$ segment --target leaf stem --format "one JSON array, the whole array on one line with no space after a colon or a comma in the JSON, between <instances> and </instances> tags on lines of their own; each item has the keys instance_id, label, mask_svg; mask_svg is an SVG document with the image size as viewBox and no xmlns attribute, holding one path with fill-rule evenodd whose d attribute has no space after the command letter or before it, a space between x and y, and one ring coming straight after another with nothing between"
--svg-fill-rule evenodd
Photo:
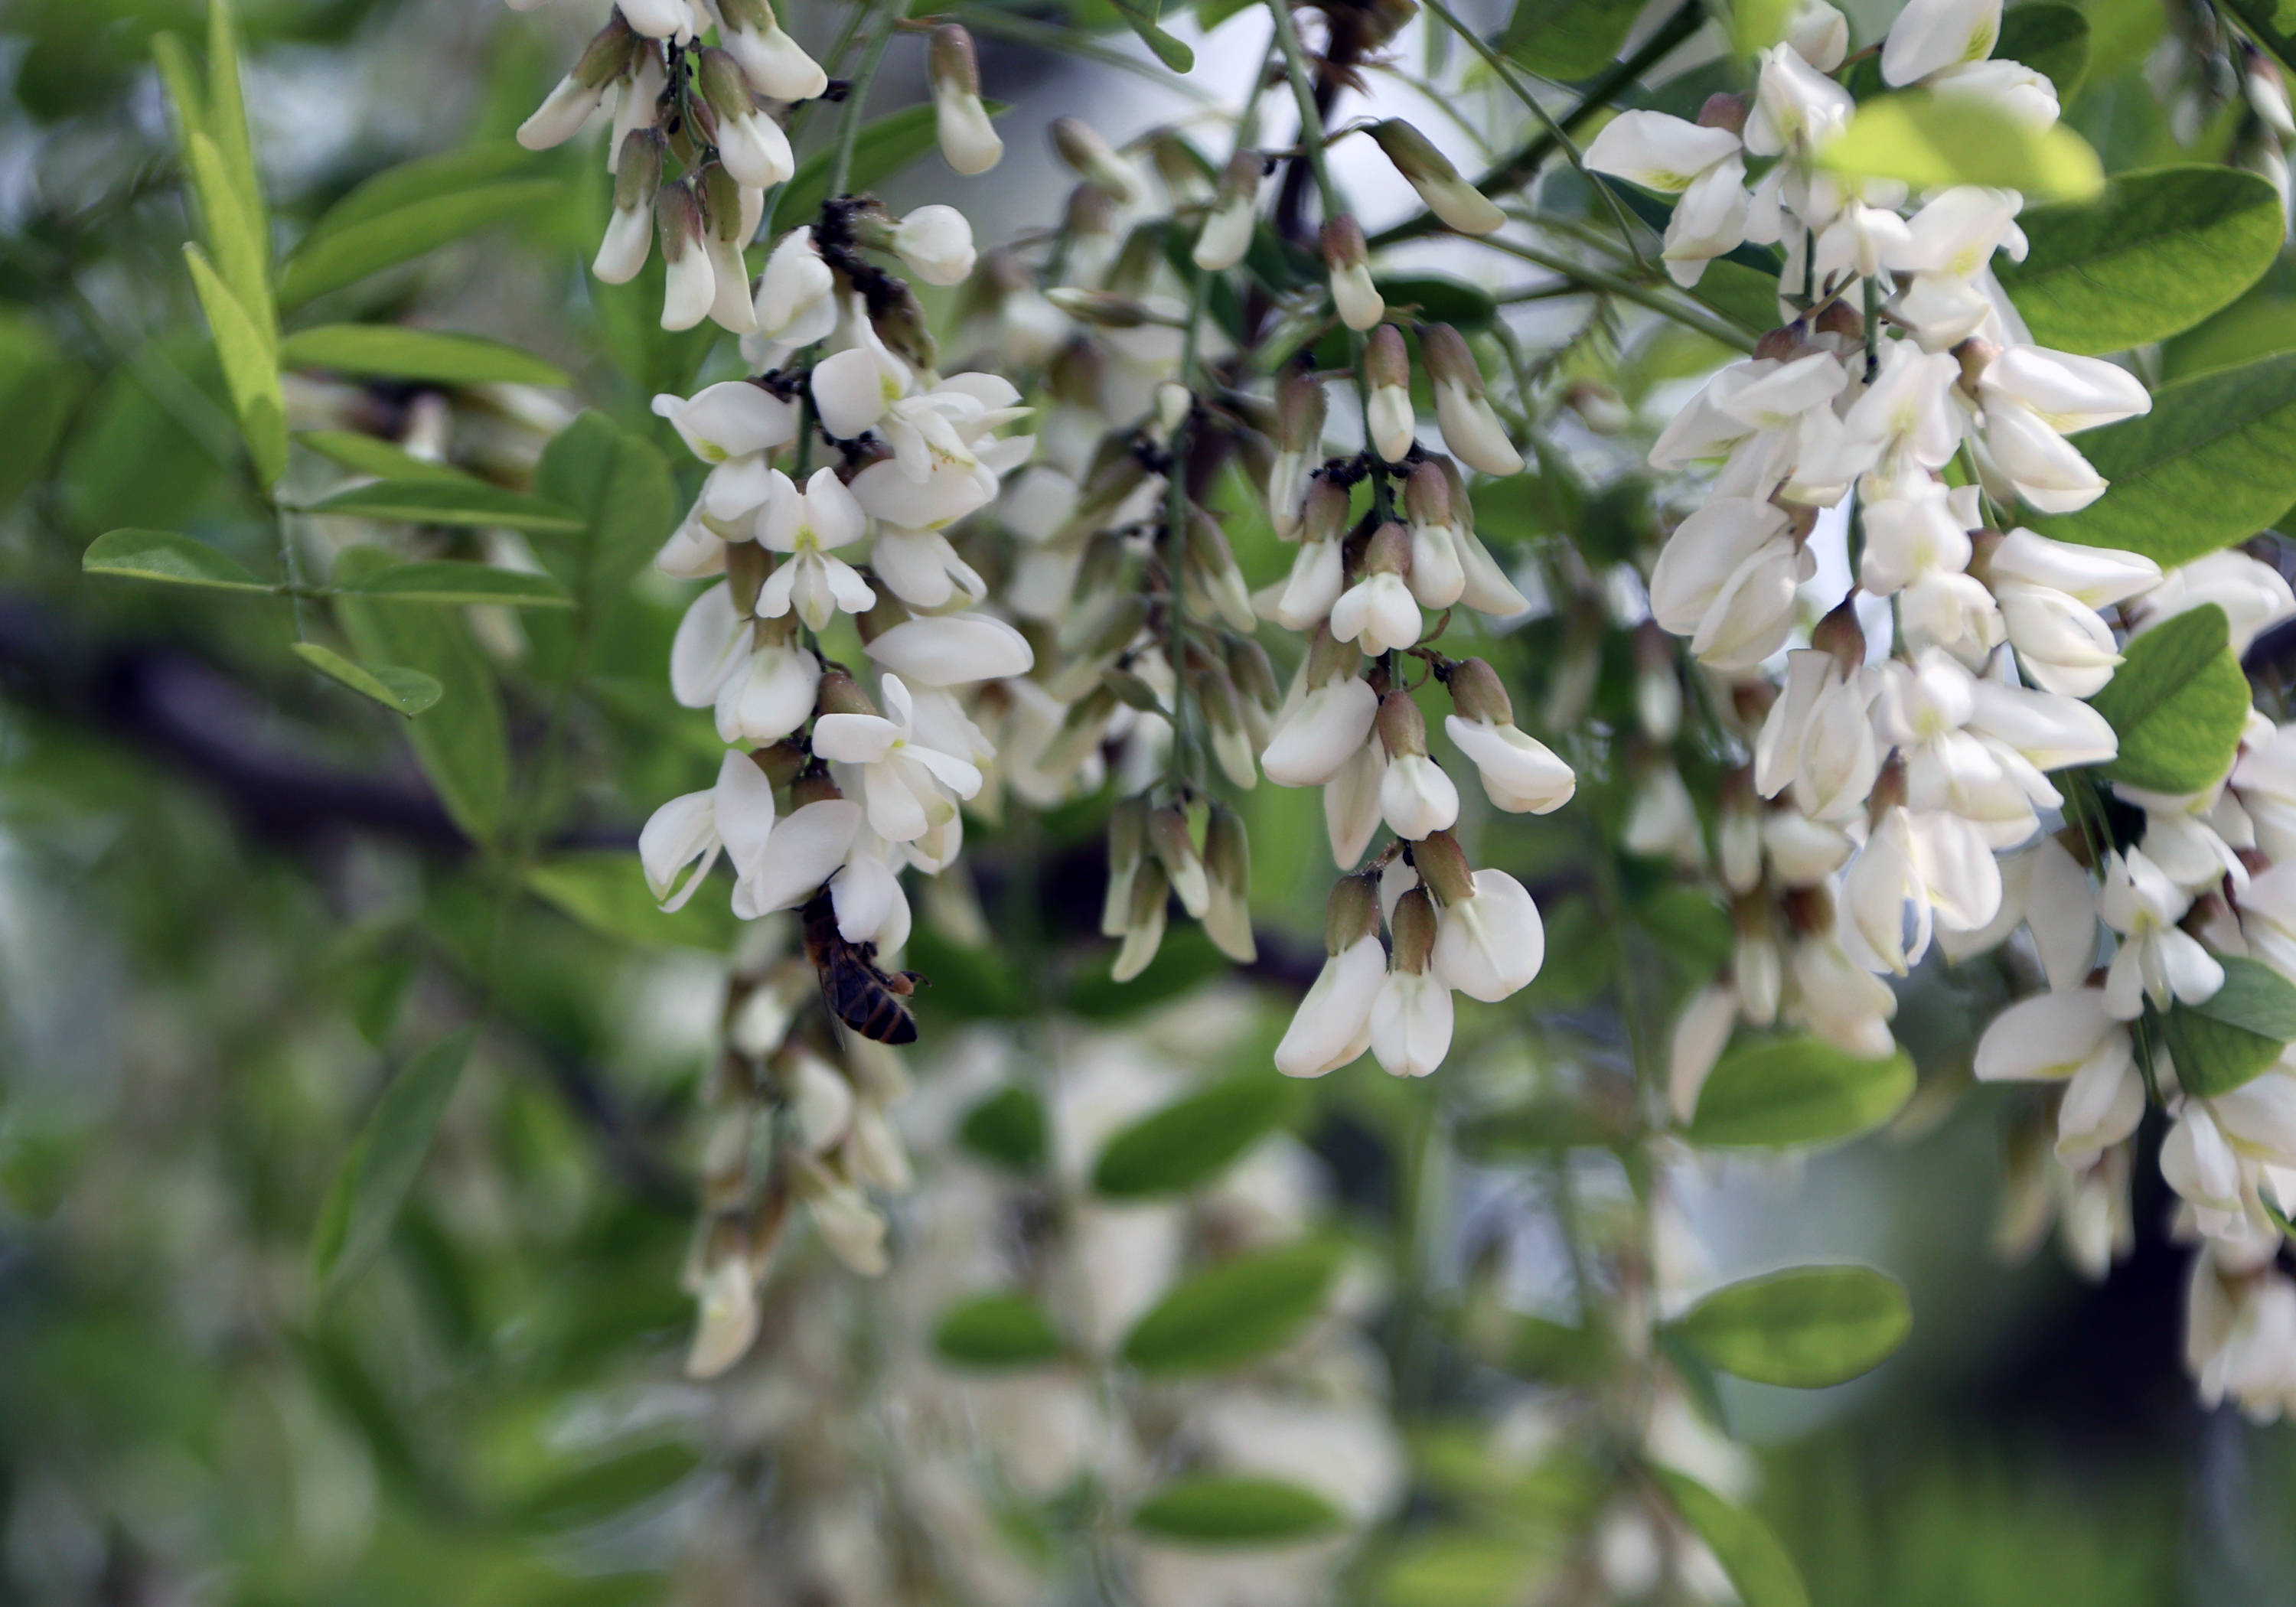
<instances>
[{"instance_id":1,"label":"leaf stem","mask_svg":"<svg viewBox=\"0 0 2296 1607\"><path fill-rule=\"evenodd\" d=\"M1650 288L1617 275L1574 262L1536 247L1492 236L1480 236L1474 242L1514 256L1560 275L1588 289L1604 291L1648 307L1737 350L1751 353L1755 344L1753 338L1735 325L1692 308Z\"/></svg>"},{"instance_id":2,"label":"leaf stem","mask_svg":"<svg viewBox=\"0 0 2296 1607\"><path fill-rule=\"evenodd\" d=\"M850 84L826 193L832 200L846 193L861 127L867 94L903 12L899 5L888 5L884 23L867 46L859 68Z\"/></svg>"}]
</instances>

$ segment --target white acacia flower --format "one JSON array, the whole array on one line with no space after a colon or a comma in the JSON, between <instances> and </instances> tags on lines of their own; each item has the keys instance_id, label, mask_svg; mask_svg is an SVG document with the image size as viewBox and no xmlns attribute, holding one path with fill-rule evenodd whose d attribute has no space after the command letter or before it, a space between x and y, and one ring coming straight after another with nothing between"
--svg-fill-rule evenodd
<instances>
[{"instance_id":1,"label":"white acacia flower","mask_svg":"<svg viewBox=\"0 0 2296 1607\"><path fill-rule=\"evenodd\" d=\"M778 823L760 852L743 870L734 898L734 912L744 920L804 905L846 864L863 827L863 807L848 799L820 799L801 804Z\"/></svg>"},{"instance_id":2,"label":"white acacia flower","mask_svg":"<svg viewBox=\"0 0 2296 1607\"><path fill-rule=\"evenodd\" d=\"M861 767L861 791L870 826L889 843L906 844L930 839L948 828L957 816L957 800L976 796L983 783L980 770L967 760L918 742L914 727L914 704L898 674L882 676L885 715L832 713L816 719L812 742L816 754L831 761ZM928 841L923 851L939 859L934 842Z\"/></svg>"},{"instance_id":3,"label":"white acacia flower","mask_svg":"<svg viewBox=\"0 0 2296 1607\"><path fill-rule=\"evenodd\" d=\"M1762 796L1774 797L1792 787L1795 808L1811 820L1843 823L1863 813L1883 758L1868 713L1879 682L1860 667L1845 669L1831 652L1803 648L1789 653L1784 685L1759 733L1755 748L1755 783Z\"/></svg>"},{"instance_id":4,"label":"white acacia flower","mask_svg":"<svg viewBox=\"0 0 2296 1607\"><path fill-rule=\"evenodd\" d=\"M1495 868L1472 873L1472 896L1440 905L1430 971L1447 988L1484 1002L1496 1003L1512 996L1534 980L1543 963L1545 949L1543 922L1531 895L1514 877Z\"/></svg>"},{"instance_id":5,"label":"white acacia flower","mask_svg":"<svg viewBox=\"0 0 2296 1607\"><path fill-rule=\"evenodd\" d=\"M1369 1046L1372 1006L1383 984L1387 967L1387 954L1376 931L1356 939L1336 955L1328 955L1316 980L1304 996L1274 1054L1276 1070L1290 1077L1316 1077L1356 1061Z\"/></svg>"},{"instance_id":6,"label":"white acacia flower","mask_svg":"<svg viewBox=\"0 0 2296 1607\"><path fill-rule=\"evenodd\" d=\"M2192 1005L2207 1001L2224 985L2224 967L2177 923L2192 906L2192 895L2177 886L2137 849L2108 855L2103 884L2097 896L2098 915L2123 939L2108 969L2104 992L2107 1007L2115 1019L2128 1021L2138 1017L2147 998L2159 1009L2168 1009L2172 998Z\"/></svg>"},{"instance_id":7,"label":"white acacia flower","mask_svg":"<svg viewBox=\"0 0 2296 1607\"><path fill-rule=\"evenodd\" d=\"M839 611L860 614L873 606L876 595L851 566L832 553L861 537L867 521L853 496L831 468L816 471L801 492L782 470L770 470L770 488L758 531L762 545L786 555L760 587L756 606L760 618L777 619L793 611L812 629L824 629Z\"/></svg>"},{"instance_id":8,"label":"white acacia flower","mask_svg":"<svg viewBox=\"0 0 2296 1607\"><path fill-rule=\"evenodd\" d=\"M987 594L987 582L955 553L947 537L937 531L909 531L882 526L872 541L871 563L874 574L897 597L914 606L927 610L945 607L961 595L964 603L979 603Z\"/></svg>"},{"instance_id":9,"label":"white acacia flower","mask_svg":"<svg viewBox=\"0 0 2296 1607\"><path fill-rule=\"evenodd\" d=\"M1330 782L1353 758L1370 745L1380 700L1368 683L1351 673L1344 673L1325 684L1309 689L1299 703L1280 719L1262 755L1260 766L1269 780L1284 786L1318 785Z\"/></svg>"},{"instance_id":10,"label":"white acacia flower","mask_svg":"<svg viewBox=\"0 0 2296 1607\"><path fill-rule=\"evenodd\" d=\"M1778 45L1760 51L1756 97L1743 133L1744 150L1752 154L1771 157L1795 148L1805 152L1816 148L1846 126L1856 104L1849 92L1812 67L1789 45Z\"/></svg>"},{"instance_id":11,"label":"white acacia flower","mask_svg":"<svg viewBox=\"0 0 2296 1607\"><path fill-rule=\"evenodd\" d=\"M640 833L639 854L650 888L666 913L684 907L723 851L729 853L738 872L765 849L775 824L772 783L748 754L731 750L725 755L716 783L711 788L672 799L656 810ZM690 865L696 867L681 883L679 875Z\"/></svg>"},{"instance_id":12,"label":"white acacia flower","mask_svg":"<svg viewBox=\"0 0 2296 1607\"><path fill-rule=\"evenodd\" d=\"M756 340L789 348L801 347L826 338L834 332L838 320L835 275L819 254L810 226L801 226L785 234L768 256L755 298Z\"/></svg>"},{"instance_id":13,"label":"white acacia flower","mask_svg":"<svg viewBox=\"0 0 2296 1607\"><path fill-rule=\"evenodd\" d=\"M1845 931L1855 936L1876 963L1870 967L1904 975L1926 950L1936 924L1968 931L1982 929L1996 916L2001 898L2001 878L1992 846L1974 822L1942 809L1915 810L1897 805L1885 811L1843 879Z\"/></svg>"},{"instance_id":14,"label":"white acacia flower","mask_svg":"<svg viewBox=\"0 0 2296 1607\"><path fill-rule=\"evenodd\" d=\"M1487 795L1494 807L1510 812L1547 814L1567 803L1575 792L1575 772L1549 749L1510 723L1468 719L1455 713L1445 717L1445 731L1456 746L1476 767Z\"/></svg>"},{"instance_id":15,"label":"white acacia flower","mask_svg":"<svg viewBox=\"0 0 2296 1607\"><path fill-rule=\"evenodd\" d=\"M1682 1010L1669 1041L1668 1095L1669 1107L1677 1121L1685 1125L1693 1119L1703 1086L1728 1042L1740 1013L1737 992L1726 983L1713 983L1700 990Z\"/></svg>"},{"instance_id":16,"label":"white acacia flower","mask_svg":"<svg viewBox=\"0 0 2296 1607\"><path fill-rule=\"evenodd\" d=\"M716 700L715 719L720 740L731 743L744 740L762 744L773 742L798 730L812 714L822 670L817 655L784 641L762 643L721 685Z\"/></svg>"},{"instance_id":17,"label":"white acacia flower","mask_svg":"<svg viewBox=\"0 0 2296 1607\"><path fill-rule=\"evenodd\" d=\"M758 457L796 439L797 406L746 380L712 384L688 399L667 394L654 397L652 411L671 423L697 459L718 467Z\"/></svg>"},{"instance_id":18,"label":"white acacia flower","mask_svg":"<svg viewBox=\"0 0 2296 1607\"><path fill-rule=\"evenodd\" d=\"M972 228L968 219L955 207L937 203L920 207L906 215L893 231L892 250L913 273L928 283L945 286L961 283L972 271L976 256Z\"/></svg>"},{"instance_id":19,"label":"white acacia flower","mask_svg":"<svg viewBox=\"0 0 2296 1607\"><path fill-rule=\"evenodd\" d=\"M2185 1360L2202 1405L2212 1408L2229 1399L2254 1422L2269 1423L2296 1412L2296 1282L2274 1270L2247 1271L2228 1278L2214 1255L2205 1251L2194 1257L2188 1298Z\"/></svg>"},{"instance_id":20,"label":"white acacia flower","mask_svg":"<svg viewBox=\"0 0 2296 1607\"><path fill-rule=\"evenodd\" d=\"M1889 1054L1895 1045L1889 1025L1896 1012L1896 996L1890 988L1851 959L1838 936L1816 932L1796 939L1786 959L1791 987L1785 1015L1847 1053L1868 1060Z\"/></svg>"},{"instance_id":21,"label":"white acacia flower","mask_svg":"<svg viewBox=\"0 0 2296 1607\"><path fill-rule=\"evenodd\" d=\"M1335 640L1357 643L1367 657L1413 645L1418 642L1423 626L1419 606L1402 574L1383 568L1368 573L1339 596L1330 613L1330 628Z\"/></svg>"},{"instance_id":22,"label":"white acacia flower","mask_svg":"<svg viewBox=\"0 0 2296 1607\"><path fill-rule=\"evenodd\" d=\"M1383 743L1367 740L1356 749L1324 784L1323 796L1327 837L1337 867L1351 870L1360 860L1381 821L1381 791L1387 758Z\"/></svg>"},{"instance_id":23,"label":"white acacia flower","mask_svg":"<svg viewBox=\"0 0 2296 1607\"><path fill-rule=\"evenodd\" d=\"M1742 498L1716 497L1690 515L1669 537L1651 575L1650 595L1652 614L1669 632L1690 638L1693 652L1704 662L1720 670L1751 668L1783 646L1793 622L1794 589L1815 572L1815 560L1792 537L1788 515L1773 504Z\"/></svg>"},{"instance_id":24,"label":"white acacia flower","mask_svg":"<svg viewBox=\"0 0 2296 1607\"><path fill-rule=\"evenodd\" d=\"M1696 284L1707 260L1736 248L1744 240L1747 204L1740 138L1726 129L1706 127L1654 111L1627 111L1605 126L1585 152L1586 166L1680 198L1668 224L1662 253L1671 276L1685 286Z\"/></svg>"},{"instance_id":25,"label":"white acacia flower","mask_svg":"<svg viewBox=\"0 0 2296 1607\"><path fill-rule=\"evenodd\" d=\"M1034 653L1026 637L1009 623L984 613L961 612L912 619L885 631L868 643L865 651L870 658L889 672L928 687L945 688L1026 676L1034 667Z\"/></svg>"},{"instance_id":26,"label":"white acacia flower","mask_svg":"<svg viewBox=\"0 0 2296 1607\"><path fill-rule=\"evenodd\" d=\"M1910 0L1893 22L1882 45L1882 70L1884 81L1894 87L1915 83L1944 70L1988 59L1999 36L2002 0Z\"/></svg>"},{"instance_id":27,"label":"white acacia flower","mask_svg":"<svg viewBox=\"0 0 2296 1607\"><path fill-rule=\"evenodd\" d=\"M754 635L753 624L737 614L729 586L722 582L700 594L688 607L673 638L670 658L670 680L674 696L682 707L699 709L712 706L726 685L745 664Z\"/></svg>"},{"instance_id":28,"label":"white acacia flower","mask_svg":"<svg viewBox=\"0 0 2296 1607\"><path fill-rule=\"evenodd\" d=\"M1414 842L1439 830L1446 830L1457 821L1458 794L1455 784L1442 768L1425 752L1390 754L1380 784L1381 814L1390 830L1399 837Z\"/></svg>"},{"instance_id":29,"label":"white acacia flower","mask_svg":"<svg viewBox=\"0 0 2296 1607\"><path fill-rule=\"evenodd\" d=\"M773 100L794 102L819 97L829 83L825 70L780 26L768 0L704 0L717 14L722 45L736 61L757 94Z\"/></svg>"},{"instance_id":30,"label":"white acacia flower","mask_svg":"<svg viewBox=\"0 0 2296 1607\"><path fill-rule=\"evenodd\" d=\"M2273 567L2235 549L2225 549L2168 570L2152 589L2139 596L2132 611L2136 620L2134 635L2140 635L2175 615L2213 603L2223 609L2227 618L2230 649L2235 656L2243 656L2259 634L2296 615L2296 594Z\"/></svg>"},{"instance_id":31,"label":"white acacia flower","mask_svg":"<svg viewBox=\"0 0 2296 1607\"><path fill-rule=\"evenodd\" d=\"M1346 586L1341 544L1335 540L1306 539L1300 544L1288 575L1272 602L1271 614L1275 622L1292 631L1310 632L1326 620Z\"/></svg>"},{"instance_id":32,"label":"white acacia flower","mask_svg":"<svg viewBox=\"0 0 2296 1607\"><path fill-rule=\"evenodd\" d=\"M2031 1080L2063 1083L2058 1108L2057 1154L2070 1166L2085 1167L2134 1132L2144 1113L2145 1095L2129 1030L2109 1009L2102 988L2079 988L2037 995L2009 1006L1986 1029L1975 1053L1973 1072L1980 1081Z\"/></svg>"},{"instance_id":33,"label":"white acacia flower","mask_svg":"<svg viewBox=\"0 0 2296 1607\"><path fill-rule=\"evenodd\" d=\"M2205 1098L2185 1095L2161 1149L2163 1179L2194 1209L2202 1233L2236 1250L2251 1228L2269 1228L2260 1209L2260 1190L2270 1188L2276 1204L2285 1211L2296 1192L2296 1077L2277 1066L2228 1092Z\"/></svg>"}]
</instances>

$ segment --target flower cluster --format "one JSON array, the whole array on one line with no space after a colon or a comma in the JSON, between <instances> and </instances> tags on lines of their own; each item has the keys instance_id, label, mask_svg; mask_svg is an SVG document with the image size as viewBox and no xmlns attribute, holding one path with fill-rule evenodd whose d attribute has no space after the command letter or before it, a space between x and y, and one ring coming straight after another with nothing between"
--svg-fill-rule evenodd
<instances>
[{"instance_id":1,"label":"flower cluster","mask_svg":"<svg viewBox=\"0 0 2296 1607\"><path fill-rule=\"evenodd\" d=\"M1822 3L1803 7L1784 42L1765 52L1751 102L1718 94L1694 123L1652 111L1623 112L1587 148L1588 166L1677 196L1664 254L1677 283L1695 284L1709 260L1748 242L1782 246L1784 325L1718 374L1668 423L1649 460L1668 471L1719 460L1650 570L1650 612L1729 689L1746 753L1717 810L1716 855L1736 926L1732 963L1678 1018L1671 1068L1675 1110L1686 1120L1735 1024L1797 1023L1860 1056L1890 1050L1891 988L1933 946L1957 961L2019 938L2048 989L2006 1010L1978 1045L1977 1077L2056 1083L2054 1194L2077 1259L2097 1274L2127 1242L2131 1142L2152 1092L2175 1112L2161 1163L2205 1250L2195 1263L2191 1344L2203 1394L2272 1415L2296 1400L2296 1284L2271 1268L2296 1169L2296 1074L2277 1068L2220 1089L2206 1067L2181 1087L2163 1021L2227 987L2227 957L2279 965L2275 842L2267 826L2295 758L2260 716L2220 773L2172 796L2107 774L2120 737L2096 699L2142 636L2205 607L2221 611L2233 653L2296 606L2276 570L2231 551L2167 572L2143 554L2049 538L2018 520L2080 511L2106 484L2066 436L2147 412L2151 398L2126 369L2035 345L1988 266L1997 250L2022 256L2016 193L1961 185L1915 198L1898 182L1844 178L1823 166L1824 147L1851 119L1842 20ZM1988 60L2000 9L1981 0L1914 0L1881 47L1883 81L1988 103L1997 114L2045 127L2057 113L2049 82L2018 63ZM1847 534L1852 589L1795 645L1821 529ZM1702 844L1677 777L1648 778L1628 836ZM1749 189L1749 158L1770 163Z\"/></svg>"}]
</instances>

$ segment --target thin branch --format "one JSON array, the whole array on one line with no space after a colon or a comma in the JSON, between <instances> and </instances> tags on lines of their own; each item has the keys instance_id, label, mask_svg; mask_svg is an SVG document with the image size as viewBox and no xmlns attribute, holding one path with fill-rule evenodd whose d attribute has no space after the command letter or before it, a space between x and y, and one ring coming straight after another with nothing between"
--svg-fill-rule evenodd
<instances>
[{"instance_id":1,"label":"thin branch","mask_svg":"<svg viewBox=\"0 0 2296 1607\"><path fill-rule=\"evenodd\" d=\"M1585 288L1603 291L1637 303L1735 349L1748 353L1754 349L1754 338L1738 327L1618 275L1573 262L1534 247L1492 236L1476 237L1474 242L1545 267Z\"/></svg>"}]
</instances>

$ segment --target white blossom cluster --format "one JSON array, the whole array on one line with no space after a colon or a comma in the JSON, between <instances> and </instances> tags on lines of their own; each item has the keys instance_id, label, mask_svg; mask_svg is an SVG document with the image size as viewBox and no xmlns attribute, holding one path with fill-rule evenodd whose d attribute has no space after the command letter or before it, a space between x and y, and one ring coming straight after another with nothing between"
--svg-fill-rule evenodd
<instances>
[{"instance_id":1,"label":"white blossom cluster","mask_svg":"<svg viewBox=\"0 0 2296 1607\"><path fill-rule=\"evenodd\" d=\"M1749 714L1751 760L1719 805L1716 857L1734 906L1735 954L1723 978L1690 1001L1673 1037L1672 1100L1685 1120L1735 1025L1792 1021L1861 1056L1890 1051L1891 988L1933 944L1955 960L1990 949L2022 927L2051 990L2013 1005L1987 1029L1976 1056L1978 1078L2055 1081L2062 1216L2076 1260L2098 1274L2128 1242L2129 1145L2153 1088L2174 1112L2161 1165L2197 1237L2190 1346L2202 1394L2270 1416L2296 1403L2296 1283L2272 1267L2296 1175L2296 1073L2277 1068L2217 1098L2180 1093L2169 1054L2141 1016L2210 999L2226 979L2219 956L2251 955L2295 977L2276 816L2296 793L2296 750L2258 715L2230 773L2195 794L2169 798L2071 775L2114 759L2117 734L2089 700L2110 683L2128 640L2203 603L2225 610L2234 653L2296 606L2276 570L2234 550L2167 572L2144 555L2047 538L2016 517L2078 512L2106 488L2067 435L2147 412L2151 398L2126 369L2036 346L1988 266L1997 250L2023 255L2017 193L1964 186L1913 197L1903 184L1831 174L1822 154L1855 111L1839 81L1848 38L1840 13L1814 3L1763 58L1752 102L1718 95L1694 123L1651 111L1621 113L1587 148L1588 166L1678 196L1664 249L1670 273L1691 285L1711 258L1749 242L1783 247L1785 325L1714 377L1665 429L1649 459L1668 471L1719 459L1699 506L1674 528L1649 577L1650 608ZM1881 77L2045 127L2057 115L2049 81L2018 63L1989 59L2001 13L1992 0L1912 0L1881 46ZM1810 542L1824 510L1846 520L1854 566L1852 592L1796 646L1800 591L1817 569ZM1670 771L1648 779L1628 835L1655 847L1661 819L1697 835L1681 782ZM1749 189L1749 158L1770 163Z\"/></svg>"}]
</instances>

